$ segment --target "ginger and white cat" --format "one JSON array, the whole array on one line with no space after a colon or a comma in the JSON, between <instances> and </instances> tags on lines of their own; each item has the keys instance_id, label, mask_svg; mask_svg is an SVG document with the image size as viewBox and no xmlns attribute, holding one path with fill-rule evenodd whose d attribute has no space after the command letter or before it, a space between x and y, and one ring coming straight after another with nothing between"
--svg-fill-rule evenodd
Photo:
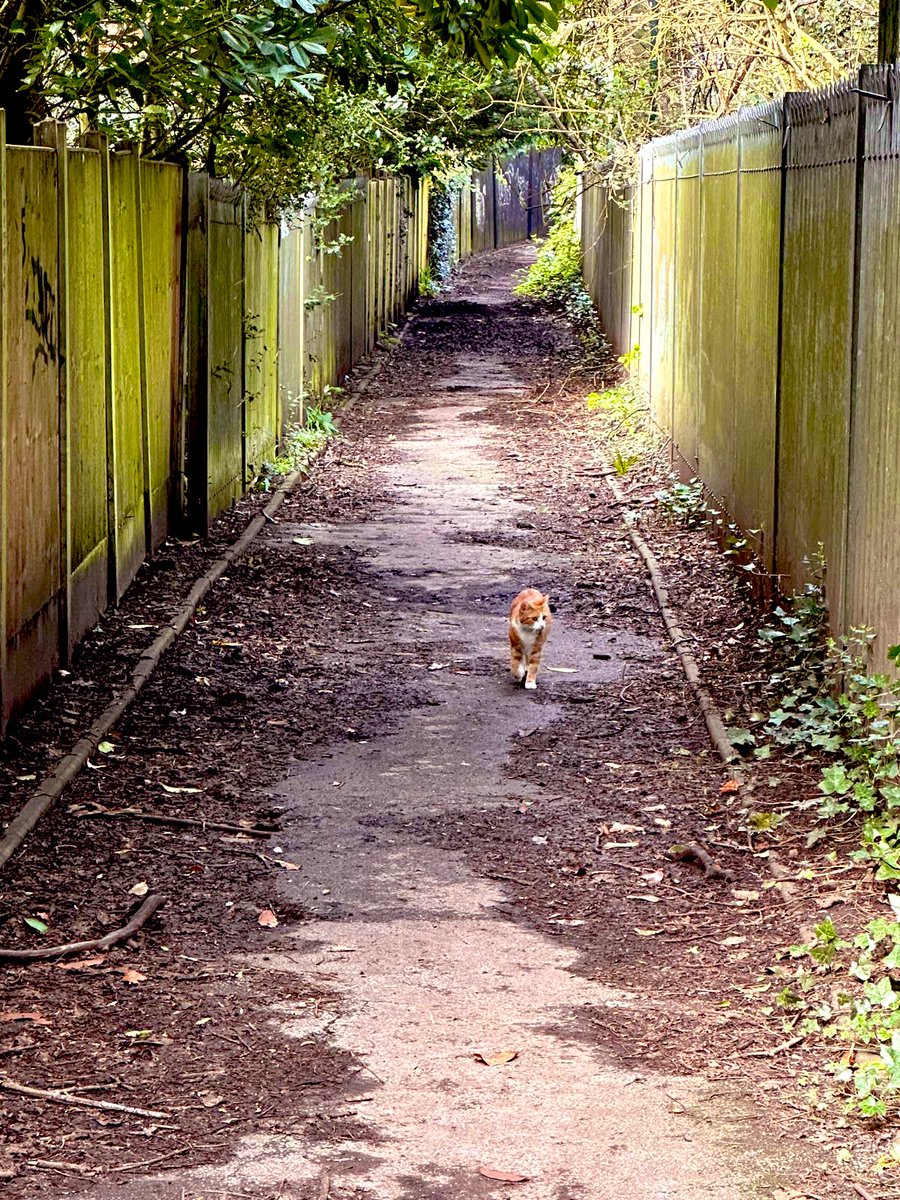
<instances>
[{"instance_id":1,"label":"ginger and white cat","mask_svg":"<svg viewBox=\"0 0 900 1200\"><path fill-rule=\"evenodd\" d=\"M520 592L512 602L509 618L509 637L511 657L511 672L517 682L525 681L524 687L529 690L537 689L536 677L543 649L552 620L548 596L533 588L527 588Z\"/></svg>"}]
</instances>

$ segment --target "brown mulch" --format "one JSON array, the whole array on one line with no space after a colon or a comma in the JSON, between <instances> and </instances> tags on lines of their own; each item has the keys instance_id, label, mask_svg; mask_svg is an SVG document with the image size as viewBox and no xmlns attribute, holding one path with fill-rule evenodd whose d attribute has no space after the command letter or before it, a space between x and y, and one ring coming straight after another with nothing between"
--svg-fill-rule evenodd
<instances>
[{"instance_id":1,"label":"brown mulch","mask_svg":"<svg viewBox=\"0 0 900 1200\"><path fill-rule=\"evenodd\" d=\"M359 1108L372 1084L361 1062L318 1034L289 1045L269 1019L273 999L286 1020L337 1011L341 997L312 988L300 974L260 972L252 960L270 945L258 914L277 905L277 879L285 868L275 841L85 816L90 807L137 807L215 821L278 824L282 802L270 789L292 764L339 742L381 735L421 700L406 671L356 674L344 649L369 634L372 580L354 554L340 547L285 544L267 537L229 571L111 739L114 752L96 758L0 878L0 944L40 945L24 918L44 920L53 942L97 936L120 924L141 902L130 890L140 883L166 895L166 905L138 937L89 966L0 966L0 1073L41 1087L63 1087L168 1114L153 1121L46 1104L0 1091L0 1168L14 1173L6 1193L14 1197L77 1195L85 1169L114 1181L150 1168L222 1162L249 1130L360 1139ZM816 791L815 765L777 758L755 765L739 794L722 793L723 773L673 653L629 657L620 681L569 694L559 721L539 731L522 730L507 767L543 794L461 822L453 811L418 831L421 838L459 850L508 892L504 913L578 949L579 969L636 998L627 1006L583 1009L580 1035L641 1071L697 1072L741 1089L784 1119L784 1136L822 1143L822 1172L808 1186L819 1197L847 1195L846 1185L826 1179L838 1144L871 1152L867 1134L819 1120L803 1086L829 1057L813 1040L791 1044L774 1003L777 954L826 909L837 923L861 925L877 900L867 871L827 859L834 842L805 849L814 815L795 806ZM606 451L583 395L616 375L610 362L589 378L576 373L578 352L564 325L523 304L516 337L464 297L492 267L473 263L456 300L430 302L395 356L392 396L423 397L448 355L495 349L531 375L532 396L499 398L488 414L506 434L496 451L517 490L535 499L528 545L568 557L549 581L559 620L614 639L621 633L665 641L655 601L602 477ZM71 669L31 709L0 750L0 821L15 813L34 782L97 713L205 563L234 538L261 499L252 496L218 522L208 540L168 546L79 650ZM660 521L651 494L666 481L665 463L649 462L623 481L667 578L674 604L720 706L744 726L759 703L758 611L710 537ZM355 520L380 513L383 501L378 473L406 419L401 409L380 407L387 385L380 385L344 420L344 432L284 510L284 520ZM697 840L736 878L710 880L695 863L671 860L669 846ZM743 806L787 814L772 834L749 836ZM281 927L313 919L305 911L276 911ZM69 1172L28 1166L34 1159L69 1164ZM390 642L377 649L382 668L393 661ZM499 528L490 543L510 544ZM126 983L128 967L145 977Z\"/></svg>"}]
</instances>

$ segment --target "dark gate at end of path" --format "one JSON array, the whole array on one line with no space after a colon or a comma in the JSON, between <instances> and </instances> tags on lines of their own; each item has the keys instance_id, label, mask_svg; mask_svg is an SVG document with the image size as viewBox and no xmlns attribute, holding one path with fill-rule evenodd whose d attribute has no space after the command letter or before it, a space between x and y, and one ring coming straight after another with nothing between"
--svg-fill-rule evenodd
<instances>
[{"instance_id":1,"label":"dark gate at end of path","mask_svg":"<svg viewBox=\"0 0 900 1200\"><path fill-rule=\"evenodd\" d=\"M900 637L900 351L900 68L864 67L856 77L816 93L798 93L650 143L641 153L638 185L613 195L599 178L585 176L580 197L585 280L619 353L639 348L637 380L650 392L653 415L675 444L674 464L685 476L698 475L749 536L758 558L788 592L803 586L820 544L824 547L830 612L835 633L866 625L878 631L878 656Z\"/></svg>"}]
</instances>

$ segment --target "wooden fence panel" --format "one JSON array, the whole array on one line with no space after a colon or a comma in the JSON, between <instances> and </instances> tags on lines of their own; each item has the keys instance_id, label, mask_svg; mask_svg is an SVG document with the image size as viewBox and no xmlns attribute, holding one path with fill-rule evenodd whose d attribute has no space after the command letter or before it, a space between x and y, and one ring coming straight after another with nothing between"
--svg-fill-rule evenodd
<instances>
[{"instance_id":1,"label":"wooden fence panel","mask_svg":"<svg viewBox=\"0 0 900 1200\"><path fill-rule=\"evenodd\" d=\"M279 401L282 413L282 433L287 428L302 421L302 399L304 384L304 348L305 344L304 321L304 247L302 230L298 223L283 229L280 245L279 323L278 342L278 373Z\"/></svg>"},{"instance_id":2,"label":"wooden fence panel","mask_svg":"<svg viewBox=\"0 0 900 1200\"><path fill-rule=\"evenodd\" d=\"M648 354L650 358L653 416L662 427L672 428L674 365L674 345L667 333L675 319L677 242L676 233L677 141L669 139L664 146L659 148L652 161L652 227L653 247L650 259L652 275Z\"/></svg>"},{"instance_id":3,"label":"wooden fence panel","mask_svg":"<svg viewBox=\"0 0 900 1200\"><path fill-rule=\"evenodd\" d=\"M733 498L733 474L735 427L734 391L736 358L735 303L737 260L738 154L736 119L729 118L701 127L700 331L699 335L698 452L699 471L719 501L729 505Z\"/></svg>"},{"instance_id":4,"label":"wooden fence panel","mask_svg":"<svg viewBox=\"0 0 900 1200\"><path fill-rule=\"evenodd\" d=\"M244 482L244 425L242 341L244 310L244 198L240 190L223 181L210 180L208 231L209 241L209 384L208 419L206 434L208 451L207 502L208 519L212 519L241 496Z\"/></svg>"},{"instance_id":5,"label":"wooden fence panel","mask_svg":"<svg viewBox=\"0 0 900 1200\"><path fill-rule=\"evenodd\" d=\"M142 379L141 280L136 157L130 153L115 153L110 156L110 214L112 249L111 305L116 368L113 381L114 493L116 564L115 593L119 599L134 578L148 550L145 499L144 417L142 410Z\"/></svg>"},{"instance_id":6,"label":"wooden fence panel","mask_svg":"<svg viewBox=\"0 0 900 1200\"><path fill-rule=\"evenodd\" d=\"M844 85L815 95L793 94L786 100L790 127L785 194L783 337L778 477L776 568L789 592L810 578L805 560L823 543L828 564L829 602L836 621L841 621L847 504L851 358L856 188L857 96Z\"/></svg>"},{"instance_id":7,"label":"wooden fence panel","mask_svg":"<svg viewBox=\"0 0 900 1200\"><path fill-rule=\"evenodd\" d=\"M735 430L733 491L730 500L730 514L749 534L752 551L770 571L774 569L775 449L777 415L780 243L783 136L783 107L779 101L743 112L738 121L740 144L740 187L736 292L736 369L734 379Z\"/></svg>"},{"instance_id":8,"label":"wooden fence panel","mask_svg":"<svg viewBox=\"0 0 900 1200\"><path fill-rule=\"evenodd\" d=\"M7 225L6 324L9 397L5 427L3 521L5 533L6 615L2 718L4 723L15 705L31 695L59 662L59 629L61 578L60 500L58 483L60 458L59 405L57 163L53 149L9 147L6 153L6 211L3 215Z\"/></svg>"},{"instance_id":9,"label":"wooden fence panel","mask_svg":"<svg viewBox=\"0 0 900 1200\"><path fill-rule=\"evenodd\" d=\"M107 605L109 541L107 479L107 351L105 245L103 158L97 150L73 149L68 152L69 196L69 402L71 577L69 645L74 645L95 623Z\"/></svg>"},{"instance_id":10,"label":"wooden fence panel","mask_svg":"<svg viewBox=\"0 0 900 1200\"><path fill-rule=\"evenodd\" d=\"M279 251L279 229L271 223L248 227L245 254L245 376L243 388L246 411L246 467L248 480L258 474L264 462L274 459L281 428L279 405L277 358L278 337Z\"/></svg>"},{"instance_id":11,"label":"wooden fence panel","mask_svg":"<svg viewBox=\"0 0 900 1200\"><path fill-rule=\"evenodd\" d=\"M858 258L858 332L855 360L857 364L850 434L848 541L845 628L868 626L877 632L876 657L883 662L889 645L900 641L900 428L900 212L900 106L897 99L900 74L895 67L864 70L859 87L873 95L859 98L865 117ZM891 98L887 102L874 99L875 94Z\"/></svg>"},{"instance_id":12,"label":"wooden fence panel","mask_svg":"<svg viewBox=\"0 0 900 1200\"><path fill-rule=\"evenodd\" d=\"M146 357L146 380L151 548L156 548L164 539L168 531L173 460L174 419L179 412L182 359L181 330L181 289L183 172L172 164L145 162L141 164L143 275Z\"/></svg>"}]
</instances>

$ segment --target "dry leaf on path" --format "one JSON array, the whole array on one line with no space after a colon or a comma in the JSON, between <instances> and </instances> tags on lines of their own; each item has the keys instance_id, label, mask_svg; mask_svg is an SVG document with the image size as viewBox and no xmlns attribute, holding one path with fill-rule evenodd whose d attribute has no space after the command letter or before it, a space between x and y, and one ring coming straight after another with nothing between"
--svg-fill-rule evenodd
<instances>
[{"instance_id":1,"label":"dry leaf on path","mask_svg":"<svg viewBox=\"0 0 900 1200\"><path fill-rule=\"evenodd\" d=\"M128 895L133 895L137 897L142 897L148 895L149 887L146 882L142 881L133 886L129 891Z\"/></svg>"},{"instance_id":2,"label":"dry leaf on path","mask_svg":"<svg viewBox=\"0 0 900 1200\"><path fill-rule=\"evenodd\" d=\"M52 1021L40 1012L36 1010L28 1012L10 1011L0 1013L0 1022L11 1022L26 1021L41 1025L51 1025Z\"/></svg>"},{"instance_id":3,"label":"dry leaf on path","mask_svg":"<svg viewBox=\"0 0 900 1200\"><path fill-rule=\"evenodd\" d=\"M63 962L58 962L51 964L55 969L62 970L74 970L85 969L96 966L101 965L105 962L105 955L98 955L91 957L75 961Z\"/></svg>"},{"instance_id":4,"label":"dry leaf on path","mask_svg":"<svg viewBox=\"0 0 900 1200\"><path fill-rule=\"evenodd\" d=\"M475 1060L489 1066L494 1066L503 1065L512 1061L518 1057L518 1051L514 1050L503 1050L492 1053L475 1052L473 1056Z\"/></svg>"},{"instance_id":5,"label":"dry leaf on path","mask_svg":"<svg viewBox=\"0 0 900 1200\"><path fill-rule=\"evenodd\" d=\"M263 927L270 928L278 927L278 920L276 914L270 909L265 909L258 915L258 924Z\"/></svg>"},{"instance_id":6,"label":"dry leaf on path","mask_svg":"<svg viewBox=\"0 0 900 1200\"><path fill-rule=\"evenodd\" d=\"M299 865L285 860L276 859L276 864L289 871L296 871L301 869Z\"/></svg>"},{"instance_id":7,"label":"dry leaf on path","mask_svg":"<svg viewBox=\"0 0 900 1200\"><path fill-rule=\"evenodd\" d=\"M513 1172L503 1171L488 1167L483 1166L479 1168L479 1174L486 1178L504 1182L514 1183L527 1181L529 1177L517 1172Z\"/></svg>"},{"instance_id":8,"label":"dry leaf on path","mask_svg":"<svg viewBox=\"0 0 900 1200\"><path fill-rule=\"evenodd\" d=\"M725 781L720 788L720 794L724 794L735 793L739 791L742 785L738 780L730 779Z\"/></svg>"},{"instance_id":9,"label":"dry leaf on path","mask_svg":"<svg viewBox=\"0 0 900 1200\"><path fill-rule=\"evenodd\" d=\"M641 826L637 825L618 822L612 822L608 827L609 833L640 833L645 832L645 828Z\"/></svg>"},{"instance_id":10,"label":"dry leaf on path","mask_svg":"<svg viewBox=\"0 0 900 1200\"><path fill-rule=\"evenodd\" d=\"M124 968L122 971L122 979L124 983L134 985L144 981L148 978L147 975L134 968Z\"/></svg>"},{"instance_id":11,"label":"dry leaf on path","mask_svg":"<svg viewBox=\"0 0 900 1200\"><path fill-rule=\"evenodd\" d=\"M634 931L638 936L647 937L655 936L663 933L664 929L655 929L635 928Z\"/></svg>"},{"instance_id":12,"label":"dry leaf on path","mask_svg":"<svg viewBox=\"0 0 900 1200\"><path fill-rule=\"evenodd\" d=\"M748 939L744 936L732 936L724 939L719 943L724 947L736 946L745 943Z\"/></svg>"}]
</instances>

